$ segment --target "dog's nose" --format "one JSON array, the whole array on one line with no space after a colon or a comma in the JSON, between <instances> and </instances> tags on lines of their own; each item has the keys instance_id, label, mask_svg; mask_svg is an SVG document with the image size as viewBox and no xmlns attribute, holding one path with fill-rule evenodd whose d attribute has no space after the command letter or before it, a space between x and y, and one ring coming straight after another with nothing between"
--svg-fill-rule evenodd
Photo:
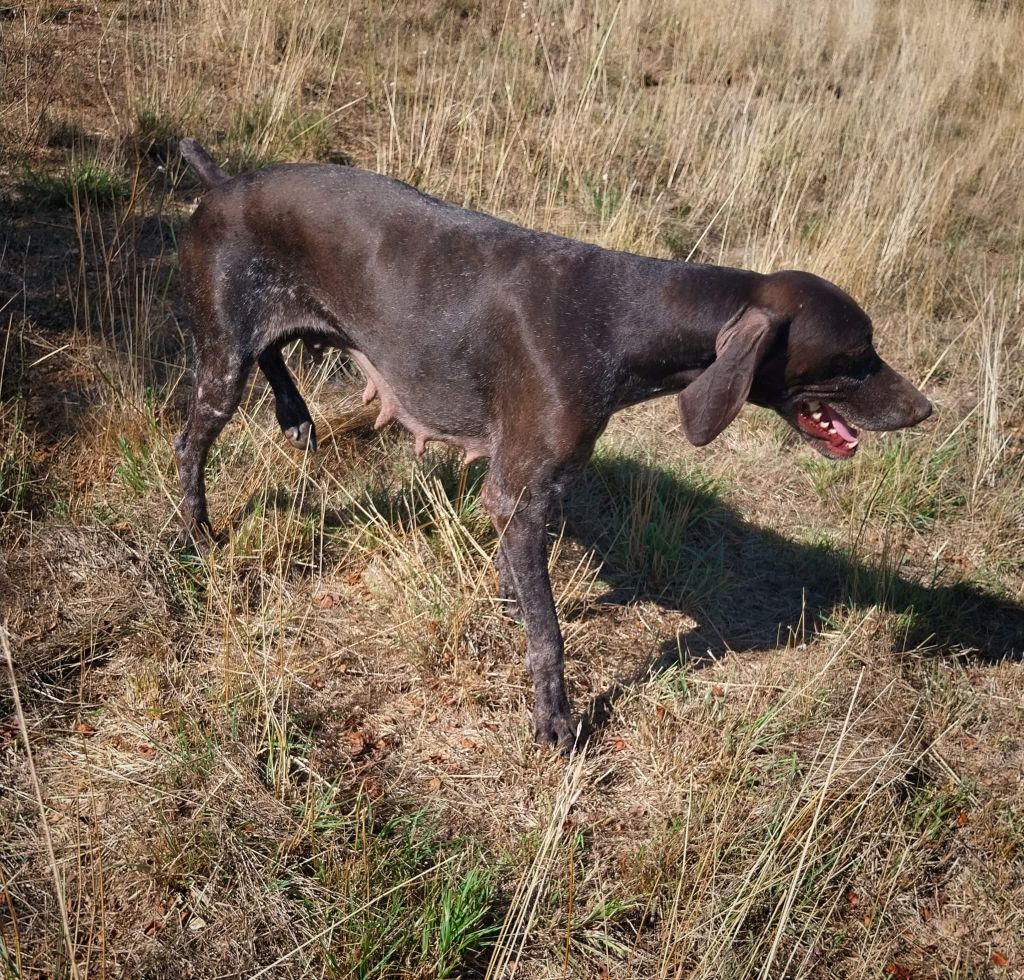
<instances>
[{"instance_id":1,"label":"dog's nose","mask_svg":"<svg viewBox=\"0 0 1024 980\"><path fill-rule=\"evenodd\" d=\"M915 402L913 410L913 420L912 425L916 425L929 418L933 411L934 406L930 400L923 395L919 394Z\"/></svg>"}]
</instances>

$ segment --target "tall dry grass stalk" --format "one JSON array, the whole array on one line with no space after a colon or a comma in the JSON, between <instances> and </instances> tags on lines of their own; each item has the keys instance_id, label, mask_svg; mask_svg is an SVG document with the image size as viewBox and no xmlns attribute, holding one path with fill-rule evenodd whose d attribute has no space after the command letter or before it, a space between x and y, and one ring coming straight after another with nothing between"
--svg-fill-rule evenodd
<instances>
[{"instance_id":1,"label":"tall dry grass stalk","mask_svg":"<svg viewBox=\"0 0 1024 980\"><path fill-rule=\"evenodd\" d=\"M1019 265L1009 282L986 283L984 277L973 296L976 318L973 322L981 397L978 406L978 431L975 468L972 489L975 500L981 485L993 486L999 477L1000 464L1011 454L1016 422L1024 405L1024 391L1019 381L1014 379L1007 365L1019 360L1024 350L1024 332L1020 328L1024 306L1024 265ZM1020 455L1018 450L1016 466L1020 467Z\"/></svg>"},{"instance_id":2,"label":"tall dry grass stalk","mask_svg":"<svg viewBox=\"0 0 1024 980\"><path fill-rule=\"evenodd\" d=\"M143 69L132 84L133 102L178 117L181 125L223 129L232 145L292 156L305 148L288 118L313 112L345 133L354 100L366 99L381 111L359 118L354 156L450 199L561 232L584 235L611 247L688 254L696 244L697 256L769 269L782 262L818 271L872 302L932 304L956 269L956 255L944 255L941 242L957 232L955 214L981 194L1005 196L1024 156L1020 122L1024 83L1010 68L1024 33L1020 10L996 4L941 3L808 5L794 0L696 5L509 3L477 8L455 43L412 42L408 27L370 19L360 26L374 41L373 55L349 52L351 13L319 0L235 7L202 1L157 19L162 29L142 35L143 56L173 75ZM265 105L267 113L251 132L234 132L229 114L238 106ZM206 91L213 74L232 96L192 111L191 91ZM444 30L443 14L419 13Z\"/></svg>"},{"instance_id":3,"label":"tall dry grass stalk","mask_svg":"<svg viewBox=\"0 0 1024 980\"><path fill-rule=\"evenodd\" d=\"M594 777L592 772L588 777L585 751L576 755L567 767L546 821L532 861L518 876L485 976L486 980L515 975L521 967L520 961L538 917L538 907L553 878L559 877L561 868L565 863L564 845L570 814L582 791L585 781Z\"/></svg>"},{"instance_id":4,"label":"tall dry grass stalk","mask_svg":"<svg viewBox=\"0 0 1024 980\"><path fill-rule=\"evenodd\" d=\"M32 746L19 691L6 623L0 626L0 652L2 652L19 734L25 749L32 787L38 809L40 831L44 841L62 928L62 935L67 955L65 966L72 980L78 980L79 975L75 941L70 927L66 904L66 885L58 865L49 828L47 807L33 758Z\"/></svg>"}]
</instances>

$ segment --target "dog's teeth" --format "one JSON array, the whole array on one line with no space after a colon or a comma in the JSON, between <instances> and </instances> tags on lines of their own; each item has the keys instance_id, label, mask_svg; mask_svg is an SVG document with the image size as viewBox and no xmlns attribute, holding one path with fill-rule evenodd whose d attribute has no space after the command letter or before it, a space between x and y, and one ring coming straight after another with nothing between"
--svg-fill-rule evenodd
<instances>
[{"instance_id":1,"label":"dog's teeth","mask_svg":"<svg viewBox=\"0 0 1024 980\"><path fill-rule=\"evenodd\" d=\"M811 416L815 421L821 421L822 412L819 410L812 413Z\"/></svg>"},{"instance_id":2,"label":"dog's teeth","mask_svg":"<svg viewBox=\"0 0 1024 980\"><path fill-rule=\"evenodd\" d=\"M858 439L846 442L847 447L850 449L856 448L859 443Z\"/></svg>"},{"instance_id":3,"label":"dog's teeth","mask_svg":"<svg viewBox=\"0 0 1024 980\"><path fill-rule=\"evenodd\" d=\"M824 421L819 421L819 427L824 430L828 430L829 428L829 423Z\"/></svg>"}]
</instances>

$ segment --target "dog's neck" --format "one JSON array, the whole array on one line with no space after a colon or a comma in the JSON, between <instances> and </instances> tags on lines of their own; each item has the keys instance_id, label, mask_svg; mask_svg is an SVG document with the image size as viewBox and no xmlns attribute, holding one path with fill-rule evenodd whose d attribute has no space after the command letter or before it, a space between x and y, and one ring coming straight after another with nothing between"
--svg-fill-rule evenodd
<instances>
[{"instance_id":1,"label":"dog's neck","mask_svg":"<svg viewBox=\"0 0 1024 980\"><path fill-rule=\"evenodd\" d=\"M624 368L618 408L682 390L691 383L715 360L717 339L721 331L743 310L745 302L737 297L751 296L762 277L750 271L677 262L670 276L653 285L646 303L642 306L631 303L623 309L614 330L617 348Z\"/></svg>"}]
</instances>

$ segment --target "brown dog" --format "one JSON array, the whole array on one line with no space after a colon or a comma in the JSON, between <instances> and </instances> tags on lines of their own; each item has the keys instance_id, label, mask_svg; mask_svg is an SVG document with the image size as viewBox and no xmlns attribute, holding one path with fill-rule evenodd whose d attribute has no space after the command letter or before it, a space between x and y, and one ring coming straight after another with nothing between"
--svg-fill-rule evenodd
<instances>
[{"instance_id":1,"label":"brown dog","mask_svg":"<svg viewBox=\"0 0 1024 980\"><path fill-rule=\"evenodd\" d=\"M568 750L576 738L563 678L563 644L548 577L545 530L553 504L585 463L612 412L675 391L684 432L694 445L707 445L733 420L746 400L776 410L815 450L836 459L850 458L858 447L856 426L881 431L916 425L932 412L929 401L875 353L870 319L849 296L825 280L803 272L759 273L637 256L530 230L437 200L391 178L335 165L280 165L230 179L195 141L184 140L180 149L209 189L188 223L180 248L181 276L194 336L196 381L188 418L176 445L184 494L183 515L190 531L210 531L203 472L210 445L237 407L252 366L258 362L274 389L279 425L296 446L316 448L313 420L281 357L282 346L298 338L347 350L367 378L364 400L381 399L377 427L396 419L414 434L418 453L428 440L441 440L490 461L482 498L501 537L497 557L503 596L518 599L527 632L527 662L535 684L535 728L538 739Z\"/></svg>"}]
</instances>

